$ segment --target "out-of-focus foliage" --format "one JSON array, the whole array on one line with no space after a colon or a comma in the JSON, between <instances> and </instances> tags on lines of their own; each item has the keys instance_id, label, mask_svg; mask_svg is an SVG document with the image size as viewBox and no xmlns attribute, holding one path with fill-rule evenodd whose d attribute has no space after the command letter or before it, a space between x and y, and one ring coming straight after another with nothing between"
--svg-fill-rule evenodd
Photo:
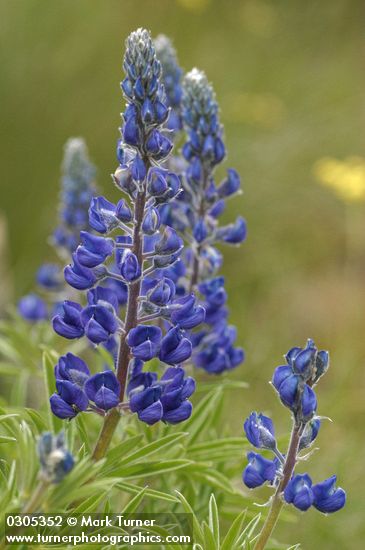
<instances>
[{"instance_id":1,"label":"out-of-focus foliage","mask_svg":"<svg viewBox=\"0 0 365 550\"><path fill-rule=\"evenodd\" d=\"M325 0L321 2L258 0L138 0L106 0L99 2L64 0L1 0L0 96L2 158L0 188L2 217L6 216L8 240L6 265L1 254L1 304L11 297L2 277L12 272L16 298L30 290L36 270L48 251L45 239L53 226L59 185L58 172L63 142L71 135L83 135L89 144L91 157L99 168L98 177L101 189L111 186L109 175L115 165L114 148L121 108L118 78L124 38L134 27L147 26L155 36L162 32L172 37L184 69L199 65L213 81L222 110L230 161L243 175L244 196L231 203L226 220L245 212L250 232L244 249L227 251L225 264L232 322L239 327L239 339L246 349L247 361L232 377L249 381L252 390L230 394L223 405L224 437L242 437L242 421L259 402L272 403L272 390L267 383L283 349L312 335L321 347L331 350L331 375L321 390L321 408L336 421L320 434L317 444L328 452L311 457L311 470L315 479L322 479L329 470L337 472L348 493L348 505L338 516L324 518L311 511L295 522L281 524L275 534L280 541L302 541L303 548L358 549L364 541L362 472L365 441L363 434L364 399L365 215L363 202L348 205L316 181L312 167L322 158L364 157L364 129L363 4L360 0ZM1 374L1 393L10 403L9 375ZM53 336L58 353L62 353L62 339ZM280 405L267 412L279 417ZM11 442L3 447L11 452Z\"/></svg>"}]
</instances>

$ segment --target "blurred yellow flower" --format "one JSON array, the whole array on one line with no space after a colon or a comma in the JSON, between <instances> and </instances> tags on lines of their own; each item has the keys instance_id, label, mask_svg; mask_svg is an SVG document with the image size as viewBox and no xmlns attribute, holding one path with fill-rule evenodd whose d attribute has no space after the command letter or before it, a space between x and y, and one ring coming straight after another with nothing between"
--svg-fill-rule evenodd
<instances>
[{"instance_id":1,"label":"blurred yellow flower","mask_svg":"<svg viewBox=\"0 0 365 550\"><path fill-rule=\"evenodd\" d=\"M319 182L328 187L332 188L337 195L344 201L353 202L365 200L365 159L357 156L351 156L342 161L334 158L328 157L323 158L316 162L313 170L315 176Z\"/></svg>"}]
</instances>

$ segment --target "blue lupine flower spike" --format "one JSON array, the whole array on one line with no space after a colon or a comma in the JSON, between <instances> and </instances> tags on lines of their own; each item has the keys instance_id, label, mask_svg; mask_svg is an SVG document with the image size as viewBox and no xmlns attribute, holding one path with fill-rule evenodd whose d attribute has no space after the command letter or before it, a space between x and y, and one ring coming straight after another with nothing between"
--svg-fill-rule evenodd
<instances>
[{"instance_id":1,"label":"blue lupine flower spike","mask_svg":"<svg viewBox=\"0 0 365 550\"><path fill-rule=\"evenodd\" d=\"M62 264L54 262L41 264L36 276L36 281L40 291L45 299L33 294L26 296L19 301L18 308L20 315L28 321L35 322L51 317L55 310L59 309L59 303L68 297L72 298L74 293L65 283L63 272L65 260L70 260L80 241L80 231L83 232L82 245L78 253L79 264L88 267L96 266L108 255L105 246L102 251L94 249L101 247L100 243L96 247L95 240L101 237L94 237L88 233L90 229L88 217L89 203L95 193L95 169L89 159L87 150L84 140L80 138L72 138L65 144L62 171L61 188L58 225L50 240ZM67 277L69 281L74 281L73 288L87 288L80 281L76 281L77 273L70 273L70 269L67 269Z\"/></svg>"},{"instance_id":2,"label":"blue lupine flower spike","mask_svg":"<svg viewBox=\"0 0 365 550\"><path fill-rule=\"evenodd\" d=\"M336 479L335 475L318 484L314 485L311 478L308 474L295 473L296 466L299 462L301 452L310 447L318 435L321 424L321 417L316 416L317 398L312 388L327 371L329 364L329 354L325 351L319 351L310 338L305 347L292 347L285 356L286 364L276 368L272 380L272 384L279 396L281 403L290 410L292 421L292 430L289 445L285 454L280 453L275 439L273 423L269 417L253 412L244 423L244 428L248 441L256 448L270 450L275 456L273 462L256 453L248 453L248 463L243 474L243 480L247 487L251 489L269 482L276 489L271 501L270 509L264 527L256 540L256 548L263 549L271 535L284 501L304 512L313 506L322 513L333 513L344 507L346 500L346 492L341 488L336 487ZM301 459L310 457L310 453Z\"/></svg>"},{"instance_id":3,"label":"blue lupine flower spike","mask_svg":"<svg viewBox=\"0 0 365 550\"><path fill-rule=\"evenodd\" d=\"M161 78L161 65L157 58L151 36L146 30L139 29L128 36L123 66L126 75L121 85L127 104L122 116L121 136L117 144L118 167L113 176L114 183L125 196L115 204L102 196L92 198L88 210L89 224L93 231L83 229L80 233L79 243L72 255L72 261L64 270L65 279L72 288L87 292L87 305L66 300L53 319L54 331L68 339L86 337L95 346L103 345L116 359L115 370L108 370L91 375L85 362L71 354L62 357L55 369L57 391L50 400L53 413L62 419L70 419L85 411L105 416L105 422L115 419L115 408L118 414L129 409L142 421L150 425L161 420L172 424L184 421L191 415L192 407L189 398L195 390L195 380L185 376L180 365L191 357L192 349L190 331L204 321L205 310L192 293L177 293L174 278L175 268L183 249L183 240L175 229L162 223L160 208L178 195L181 189L180 178L166 166L166 160L173 146L165 126L170 112ZM156 373L143 370L143 363L152 359L163 362L166 370L159 379ZM121 316L120 305L127 306Z\"/></svg>"}]
</instances>

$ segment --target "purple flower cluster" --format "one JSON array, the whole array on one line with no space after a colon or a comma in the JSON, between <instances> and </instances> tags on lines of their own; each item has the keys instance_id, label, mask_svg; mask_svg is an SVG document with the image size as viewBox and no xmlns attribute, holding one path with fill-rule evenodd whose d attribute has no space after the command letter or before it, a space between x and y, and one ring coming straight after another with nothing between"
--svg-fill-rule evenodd
<instances>
[{"instance_id":1,"label":"purple flower cluster","mask_svg":"<svg viewBox=\"0 0 365 550\"><path fill-rule=\"evenodd\" d=\"M246 223L240 216L233 225L219 226L219 218L225 207L225 201L239 192L240 180L238 173L232 169L228 169L226 178L217 186L214 180L214 172L217 165L222 162L225 156L222 127L219 121L219 110L213 89L203 72L194 69L184 77L181 107L183 126L186 133L186 140L182 150L185 164L182 174L183 190L175 203L160 208L162 219L181 234L188 246L183 255L183 260L186 267L181 283L185 288L197 290L200 294L201 302L206 311L206 327L193 335L194 352L193 357L194 364L210 373L218 374L235 367L243 361L244 357L243 349L234 347L236 336L235 328L227 324L228 311L226 307L227 295L224 288L224 277L215 276L222 263L222 256L215 245L219 243L239 244L246 238Z\"/></svg>"},{"instance_id":2,"label":"purple flower cluster","mask_svg":"<svg viewBox=\"0 0 365 550\"><path fill-rule=\"evenodd\" d=\"M317 436L321 425L320 418L315 415L317 407L317 400L312 387L328 369L329 361L328 351L318 351L312 340L308 340L305 348L293 347L285 356L287 364L276 368L273 378L273 384L283 404L290 409L293 417L293 430L291 442L286 457L278 449L272 420L261 413L252 412L244 424L245 434L250 443L256 448L270 450L276 457L272 460L268 459L257 453L252 452L248 453L248 464L243 473L243 482L251 489L262 485L268 482L275 486L286 502L292 504L303 512L313 506L323 513L329 513L337 511L345 505L346 495L344 490L336 487L336 475L314 486L308 474L294 474L294 468L299 452L310 446Z\"/></svg>"},{"instance_id":3,"label":"purple flower cluster","mask_svg":"<svg viewBox=\"0 0 365 550\"><path fill-rule=\"evenodd\" d=\"M118 405L119 401L119 394L120 386L114 372L107 370L91 376L89 369L85 362L81 358L69 353L60 358L55 368L56 387L57 392L52 395L50 399L51 408L54 414L60 418L65 419L69 419L74 417L80 412L88 410L99 410L106 411Z\"/></svg>"},{"instance_id":4,"label":"purple flower cluster","mask_svg":"<svg viewBox=\"0 0 365 550\"><path fill-rule=\"evenodd\" d=\"M121 84L127 105L122 117L121 136L117 146L118 167L113 176L114 183L125 196L115 204L102 196L92 198L89 209L89 225L99 235L81 230L79 244L73 252L71 264L65 268L64 275L68 284L75 289L87 292L87 305L83 306L73 301L65 301L53 321L54 330L63 337L73 339L86 336L93 345L102 344L114 353L116 360L116 373L109 371L91 376L84 364L78 363L76 379L63 369L55 367L57 393L51 398L52 410L56 415L69 418L82 411L95 409L105 411L118 406L123 401L129 362L138 361L138 373L133 369L128 387L130 411L137 413L140 419L150 424L161 420L174 423L184 420L191 415L191 404L186 400L194 391L194 380L185 377L180 365L192 355L192 345L189 332L205 320L205 308L197 303L194 294L181 292L176 286L179 269L179 259L183 249L183 241L174 228L161 223L160 208L176 198L181 190L180 177L163 166L173 146L164 129L170 111L165 101L165 93L161 78L161 68L149 32L140 29L129 36L124 61L125 78ZM143 370L143 363L155 358L170 366L158 381L155 373ZM124 316L120 318L120 305L127 303Z\"/></svg>"},{"instance_id":5,"label":"purple flower cluster","mask_svg":"<svg viewBox=\"0 0 365 550\"><path fill-rule=\"evenodd\" d=\"M143 362L136 360L131 369L131 375L127 390L131 411L137 413L139 419L151 425L161 420L173 424L178 423L190 417L192 410L192 406L188 398L192 395L195 390L195 382L193 378L185 376L185 371L179 367L176 368L172 367L168 368L159 380L156 373L142 371Z\"/></svg>"}]
</instances>

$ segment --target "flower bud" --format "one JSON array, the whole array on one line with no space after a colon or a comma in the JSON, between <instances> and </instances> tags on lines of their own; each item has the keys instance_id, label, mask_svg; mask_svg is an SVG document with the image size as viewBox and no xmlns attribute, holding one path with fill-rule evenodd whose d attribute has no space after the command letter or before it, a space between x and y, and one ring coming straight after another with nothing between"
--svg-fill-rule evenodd
<instances>
[{"instance_id":1,"label":"flower bud","mask_svg":"<svg viewBox=\"0 0 365 550\"><path fill-rule=\"evenodd\" d=\"M276 449L276 442L274 434L274 428L272 420L261 413L252 412L250 416L246 420L244 424L244 428L247 438L251 444L257 448L272 449Z\"/></svg>"},{"instance_id":2,"label":"flower bud","mask_svg":"<svg viewBox=\"0 0 365 550\"><path fill-rule=\"evenodd\" d=\"M120 273L126 282L133 282L141 276L141 268L138 261L137 257L131 251L127 249L123 249L120 259L119 264Z\"/></svg>"}]
</instances>

